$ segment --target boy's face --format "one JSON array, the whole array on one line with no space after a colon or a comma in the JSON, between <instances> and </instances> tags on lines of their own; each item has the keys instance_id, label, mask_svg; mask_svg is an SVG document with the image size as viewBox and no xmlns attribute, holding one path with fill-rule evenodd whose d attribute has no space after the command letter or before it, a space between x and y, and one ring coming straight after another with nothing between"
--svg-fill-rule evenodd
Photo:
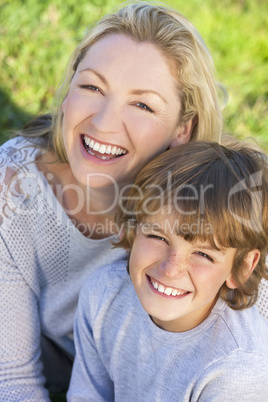
<instances>
[{"instance_id":1,"label":"boy's face","mask_svg":"<svg viewBox=\"0 0 268 402\"><path fill-rule=\"evenodd\" d=\"M217 298L218 292L224 282L232 289L236 287L231 274L236 249L232 248L217 250L212 247L209 242L202 242L198 240L194 243L190 243L179 236L172 230L174 223L174 217L158 214L147 218L138 228L130 255L129 268L130 276L137 294L143 307L157 325L167 331L180 332L189 330L200 324L209 314Z\"/></svg>"}]
</instances>

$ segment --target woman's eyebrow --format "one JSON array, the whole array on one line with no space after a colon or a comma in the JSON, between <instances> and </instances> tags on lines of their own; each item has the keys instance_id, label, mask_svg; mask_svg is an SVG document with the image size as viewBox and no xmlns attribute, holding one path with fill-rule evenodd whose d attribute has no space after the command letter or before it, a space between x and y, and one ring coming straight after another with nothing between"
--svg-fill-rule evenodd
<instances>
[{"instance_id":1,"label":"woman's eyebrow","mask_svg":"<svg viewBox=\"0 0 268 402\"><path fill-rule=\"evenodd\" d=\"M159 93L156 91L149 89L135 89L137 90L133 90L132 89L131 94L136 95L141 95L149 93L157 95L160 99L161 98L164 103L167 104L167 102L165 98Z\"/></svg>"},{"instance_id":2,"label":"woman's eyebrow","mask_svg":"<svg viewBox=\"0 0 268 402\"><path fill-rule=\"evenodd\" d=\"M88 68L78 71L79 75L80 74L83 72L91 72L95 74L107 87L108 85L108 83L105 77L101 74L95 70L91 68Z\"/></svg>"},{"instance_id":3,"label":"woman's eyebrow","mask_svg":"<svg viewBox=\"0 0 268 402\"><path fill-rule=\"evenodd\" d=\"M160 98L166 105L167 103L167 102L163 96L159 93L156 91L149 89L134 89L136 90L132 90L130 93L134 95L140 95L149 93L154 94ZM91 72L95 74L106 86L109 86L107 81L105 77L102 74L91 68L86 68L79 71L78 72L79 74L85 72Z\"/></svg>"}]
</instances>

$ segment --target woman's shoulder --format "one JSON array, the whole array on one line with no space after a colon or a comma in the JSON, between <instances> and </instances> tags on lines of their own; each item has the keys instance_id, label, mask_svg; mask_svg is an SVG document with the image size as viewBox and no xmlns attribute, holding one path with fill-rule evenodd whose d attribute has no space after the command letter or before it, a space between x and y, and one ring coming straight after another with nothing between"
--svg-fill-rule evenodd
<instances>
[{"instance_id":1,"label":"woman's shoulder","mask_svg":"<svg viewBox=\"0 0 268 402\"><path fill-rule=\"evenodd\" d=\"M30 140L21 136L17 136L7 141L0 146L0 169L7 166L15 166L19 167L23 164L34 161L36 157L40 152L40 149L38 139L34 139Z\"/></svg>"},{"instance_id":2,"label":"woman's shoulder","mask_svg":"<svg viewBox=\"0 0 268 402\"><path fill-rule=\"evenodd\" d=\"M0 147L0 180L1 192L4 191L6 186L10 187L14 183L18 183L22 178L29 177L29 174L37 171L35 162L38 155L42 152L37 140L29 140L23 137L19 136L9 140Z\"/></svg>"},{"instance_id":3,"label":"woman's shoulder","mask_svg":"<svg viewBox=\"0 0 268 402\"><path fill-rule=\"evenodd\" d=\"M41 151L37 141L31 141L25 138L19 136L9 140L0 147L0 185L5 187L10 185L12 181L16 180L20 176L23 174L24 176L28 174L31 170L35 169L35 162L37 155L39 155Z\"/></svg>"},{"instance_id":4,"label":"woman's shoulder","mask_svg":"<svg viewBox=\"0 0 268 402\"><path fill-rule=\"evenodd\" d=\"M9 140L0 147L0 223L3 223L5 217L11 217L18 206L23 204L35 190L38 176L38 171L35 164L35 160L41 151L37 142L28 140L28 139L18 136Z\"/></svg>"}]
</instances>

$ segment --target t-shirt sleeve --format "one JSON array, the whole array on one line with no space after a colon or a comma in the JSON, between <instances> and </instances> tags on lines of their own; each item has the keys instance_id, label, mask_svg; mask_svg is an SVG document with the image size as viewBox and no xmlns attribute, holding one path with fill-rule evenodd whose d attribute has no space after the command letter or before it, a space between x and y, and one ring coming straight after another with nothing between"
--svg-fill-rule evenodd
<instances>
[{"instance_id":1,"label":"t-shirt sleeve","mask_svg":"<svg viewBox=\"0 0 268 402\"><path fill-rule=\"evenodd\" d=\"M99 295L105 296L99 280L93 280L98 276L94 273L89 279L81 291L74 326L74 334L76 354L72 374L69 390L67 396L67 401L107 402L114 401L114 385L99 355L94 337L94 316L98 308L99 299ZM102 284L105 283L105 278L102 274Z\"/></svg>"},{"instance_id":2,"label":"t-shirt sleeve","mask_svg":"<svg viewBox=\"0 0 268 402\"><path fill-rule=\"evenodd\" d=\"M35 294L25 280L16 266L9 252L2 235L0 235L0 341L0 399L6 402L17 401L49 401L48 392L44 387L44 383L45 379L42 375L42 365L40 361L40 324L37 299Z\"/></svg>"},{"instance_id":3,"label":"t-shirt sleeve","mask_svg":"<svg viewBox=\"0 0 268 402\"><path fill-rule=\"evenodd\" d=\"M206 402L216 401L221 402L225 401L232 402L242 401L245 402L263 401L267 400L268 394L268 357L259 353L250 352L246 352L238 350L232 354L210 365L204 373L201 373L200 378L196 385L192 396L191 401Z\"/></svg>"}]
</instances>

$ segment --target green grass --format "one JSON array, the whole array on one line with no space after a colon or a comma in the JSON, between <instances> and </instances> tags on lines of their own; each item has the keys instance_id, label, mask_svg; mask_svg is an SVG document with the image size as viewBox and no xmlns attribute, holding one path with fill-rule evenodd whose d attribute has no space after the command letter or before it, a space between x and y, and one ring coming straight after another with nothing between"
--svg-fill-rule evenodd
<instances>
[{"instance_id":1,"label":"green grass","mask_svg":"<svg viewBox=\"0 0 268 402\"><path fill-rule=\"evenodd\" d=\"M83 34L85 28L121 2L113 0L59 0L0 0L0 57L1 69L0 96L0 122L1 126L0 143L5 140L7 130L19 127L33 115L48 112L56 87L61 79L68 57ZM268 94L267 73L268 51L267 25L268 5L266 0L187 0L171 0L166 3L184 13L196 26L205 40L214 58L219 80L227 87L229 94L229 102L224 111L225 129L243 138L250 136L255 138L268 150Z\"/></svg>"}]
</instances>

